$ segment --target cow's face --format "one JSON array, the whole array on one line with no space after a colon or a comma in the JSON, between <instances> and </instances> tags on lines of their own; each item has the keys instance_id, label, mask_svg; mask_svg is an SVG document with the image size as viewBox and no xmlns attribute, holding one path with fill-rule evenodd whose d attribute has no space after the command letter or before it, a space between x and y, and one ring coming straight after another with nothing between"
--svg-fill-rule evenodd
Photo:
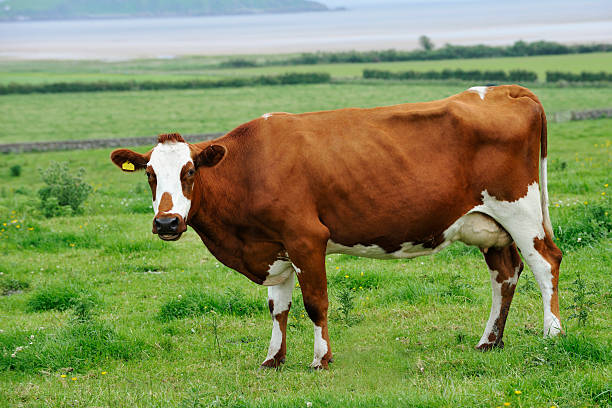
<instances>
[{"instance_id":1,"label":"cow's face","mask_svg":"<svg viewBox=\"0 0 612 408\"><path fill-rule=\"evenodd\" d=\"M111 160L125 172L133 172L137 170L145 170L145 174L152 191L153 205L155 216L153 222L153 233L158 235L162 240L178 240L186 229L186 221L191 207L194 184L199 167L203 166L208 167L216 165L224 156L225 148L218 145L211 145L202 150L185 142L179 134L160 135L156 148L143 155L126 149L115 150L111 155Z\"/></svg>"}]
</instances>

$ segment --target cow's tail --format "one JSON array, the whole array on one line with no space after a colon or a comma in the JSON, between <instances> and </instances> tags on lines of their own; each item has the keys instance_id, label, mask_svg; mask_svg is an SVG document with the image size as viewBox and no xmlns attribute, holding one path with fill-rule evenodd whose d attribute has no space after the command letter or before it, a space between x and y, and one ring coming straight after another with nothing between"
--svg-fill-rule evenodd
<instances>
[{"instance_id":1,"label":"cow's tail","mask_svg":"<svg viewBox=\"0 0 612 408\"><path fill-rule=\"evenodd\" d=\"M541 204L543 219L543 226L547 234L552 238L554 235L549 213L548 204L547 173L547 121L545 113L540 103L542 121L540 144L541 144L540 153L539 180L540 178L540 192Z\"/></svg>"}]
</instances>

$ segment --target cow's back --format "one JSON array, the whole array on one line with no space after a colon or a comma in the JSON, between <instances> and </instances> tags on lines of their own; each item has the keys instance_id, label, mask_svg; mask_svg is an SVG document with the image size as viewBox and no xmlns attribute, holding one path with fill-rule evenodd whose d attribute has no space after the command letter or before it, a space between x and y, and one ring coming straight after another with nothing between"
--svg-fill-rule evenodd
<instances>
[{"instance_id":1,"label":"cow's back","mask_svg":"<svg viewBox=\"0 0 612 408\"><path fill-rule=\"evenodd\" d=\"M515 184L527 185L537 178L541 106L528 90L514 86L487 88L483 99L480 92L469 91L438 101L368 109L348 109L292 115L286 114L270 115L248 123L239 136L241 163L248 168L252 210L276 214L297 214L315 211L322 222L329 228L333 240L347 245L368 242L390 250L397 247L398 242L434 242L449 225L479 203L484 189L501 197L516 194Z\"/></svg>"}]
</instances>

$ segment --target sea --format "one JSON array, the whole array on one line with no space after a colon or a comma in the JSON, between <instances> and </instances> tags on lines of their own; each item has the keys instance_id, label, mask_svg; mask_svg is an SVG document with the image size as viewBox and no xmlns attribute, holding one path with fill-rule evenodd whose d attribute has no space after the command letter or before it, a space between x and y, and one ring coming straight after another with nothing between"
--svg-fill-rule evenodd
<instances>
[{"instance_id":1,"label":"sea","mask_svg":"<svg viewBox=\"0 0 612 408\"><path fill-rule=\"evenodd\" d=\"M340 0L321 1L331 7L332 11L320 12L167 18L146 18L52 21L21 21L0 23L0 59L77 59L120 60L140 58L172 58L188 55L220 55L289 53L348 50L413 49L418 47L418 37L426 34L438 47L448 43L460 45L475 44L504 45L520 40L531 41L543 40L573 43L612 42L612 1L608 0L545 0L541 1L525 0L500 1L468 0L408 0L404 1Z\"/></svg>"}]
</instances>

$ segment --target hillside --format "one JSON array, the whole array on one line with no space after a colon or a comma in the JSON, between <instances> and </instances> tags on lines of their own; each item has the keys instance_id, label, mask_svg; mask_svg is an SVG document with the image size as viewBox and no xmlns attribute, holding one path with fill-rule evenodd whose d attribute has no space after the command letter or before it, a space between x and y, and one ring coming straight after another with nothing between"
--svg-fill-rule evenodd
<instances>
[{"instance_id":1,"label":"hillside","mask_svg":"<svg viewBox=\"0 0 612 408\"><path fill-rule=\"evenodd\" d=\"M23 20L52 20L98 18L157 17L190 16L234 14L277 13L308 11L322 11L327 10L326 6L315 1L305 0L100 0L92 1L70 0L0 0L0 21Z\"/></svg>"}]
</instances>

